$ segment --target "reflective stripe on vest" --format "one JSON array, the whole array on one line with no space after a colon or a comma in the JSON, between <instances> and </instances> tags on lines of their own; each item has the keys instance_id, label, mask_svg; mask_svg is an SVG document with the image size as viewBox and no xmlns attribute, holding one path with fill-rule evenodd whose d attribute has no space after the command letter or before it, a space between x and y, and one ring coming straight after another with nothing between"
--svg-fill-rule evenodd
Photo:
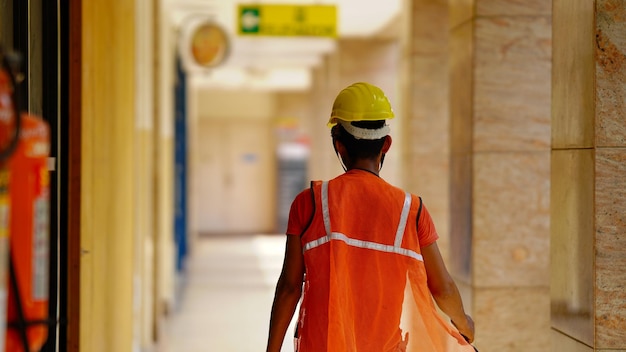
<instances>
[{"instance_id":1,"label":"reflective stripe on vest","mask_svg":"<svg viewBox=\"0 0 626 352\"><path fill-rule=\"evenodd\" d=\"M405 195L404 203L395 238L394 245L388 245L380 243L361 240L352 238L342 233L331 231L331 226L328 202L328 181L324 181L321 186L321 197L322 213L326 236L307 242L304 246L304 252L334 240L342 241L350 246L390 253L394 253L410 257L423 262L422 255L414 251L401 247L407 221L411 205L411 195L407 192Z\"/></svg>"}]
</instances>

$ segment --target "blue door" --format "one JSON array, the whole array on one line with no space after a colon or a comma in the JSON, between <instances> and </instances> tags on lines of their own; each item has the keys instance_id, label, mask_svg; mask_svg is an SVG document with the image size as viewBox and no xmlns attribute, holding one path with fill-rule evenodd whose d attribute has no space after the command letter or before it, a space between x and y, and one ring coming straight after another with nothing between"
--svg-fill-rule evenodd
<instances>
[{"instance_id":1,"label":"blue door","mask_svg":"<svg viewBox=\"0 0 626 352\"><path fill-rule=\"evenodd\" d=\"M187 136L186 81L186 75L183 70L180 57L177 57L176 64L175 105L175 172L174 177L175 181L174 198L175 212L174 227L174 231L176 250L176 267L179 272L184 268L184 261L188 252L187 219L188 208L187 205Z\"/></svg>"}]
</instances>

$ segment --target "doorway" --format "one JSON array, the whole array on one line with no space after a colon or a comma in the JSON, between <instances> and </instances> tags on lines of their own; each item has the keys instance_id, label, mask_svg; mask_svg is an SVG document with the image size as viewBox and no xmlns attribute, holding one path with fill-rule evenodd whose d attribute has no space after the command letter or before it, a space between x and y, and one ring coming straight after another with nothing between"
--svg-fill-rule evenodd
<instances>
[{"instance_id":1,"label":"doorway","mask_svg":"<svg viewBox=\"0 0 626 352\"><path fill-rule=\"evenodd\" d=\"M263 119L200 119L199 124L198 160L199 194L197 216L200 233L209 234L257 233L271 233L275 231L275 167L274 146L271 123Z\"/></svg>"}]
</instances>

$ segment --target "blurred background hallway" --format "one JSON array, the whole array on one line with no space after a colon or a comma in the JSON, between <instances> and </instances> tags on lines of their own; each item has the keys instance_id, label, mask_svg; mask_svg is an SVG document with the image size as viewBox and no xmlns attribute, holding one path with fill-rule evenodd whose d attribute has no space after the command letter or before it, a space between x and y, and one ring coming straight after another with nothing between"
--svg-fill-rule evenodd
<instances>
[{"instance_id":1,"label":"blurred background hallway","mask_svg":"<svg viewBox=\"0 0 626 352\"><path fill-rule=\"evenodd\" d=\"M0 126L16 131L13 105L49 127L48 155L38 158L40 169L16 170L11 161L0 165L0 182L11 174L26 181L26 173L43 183L37 203L27 203L28 221L11 221L12 225L38 224L37 275L25 277L49 286L41 314L52 322L47 334L39 337L42 352L114 352L258 351L264 347L273 289L280 265L290 200L312 180L330 179L343 171L332 148L326 123L335 95L349 84L363 80L384 89L397 117L390 122L393 144L380 176L424 199L437 227L442 254L476 323L476 347L483 352L555 352L626 351L626 205L626 4L612 0L310 0L305 1L169 0L0 0L0 45L23 58L17 68L3 67L3 75L17 70L18 83L0 80ZM0 242L32 234L0 223ZM18 202L6 202L0 186L0 208L18 214ZM25 200L25 190L13 188L12 197ZM0 276L7 260L0 249Z\"/></svg>"}]
</instances>

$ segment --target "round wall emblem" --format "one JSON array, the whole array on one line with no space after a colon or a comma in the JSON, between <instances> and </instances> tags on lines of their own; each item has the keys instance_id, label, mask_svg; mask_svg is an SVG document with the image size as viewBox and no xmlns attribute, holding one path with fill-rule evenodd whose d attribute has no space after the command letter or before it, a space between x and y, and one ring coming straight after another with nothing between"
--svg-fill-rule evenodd
<instances>
[{"instance_id":1,"label":"round wall emblem","mask_svg":"<svg viewBox=\"0 0 626 352\"><path fill-rule=\"evenodd\" d=\"M226 58L228 51L228 37L221 27L212 23L202 23L193 30L190 39L190 45L191 55L196 63L201 66L209 67L218 65Z\"/></svg>"}]
</instances>

